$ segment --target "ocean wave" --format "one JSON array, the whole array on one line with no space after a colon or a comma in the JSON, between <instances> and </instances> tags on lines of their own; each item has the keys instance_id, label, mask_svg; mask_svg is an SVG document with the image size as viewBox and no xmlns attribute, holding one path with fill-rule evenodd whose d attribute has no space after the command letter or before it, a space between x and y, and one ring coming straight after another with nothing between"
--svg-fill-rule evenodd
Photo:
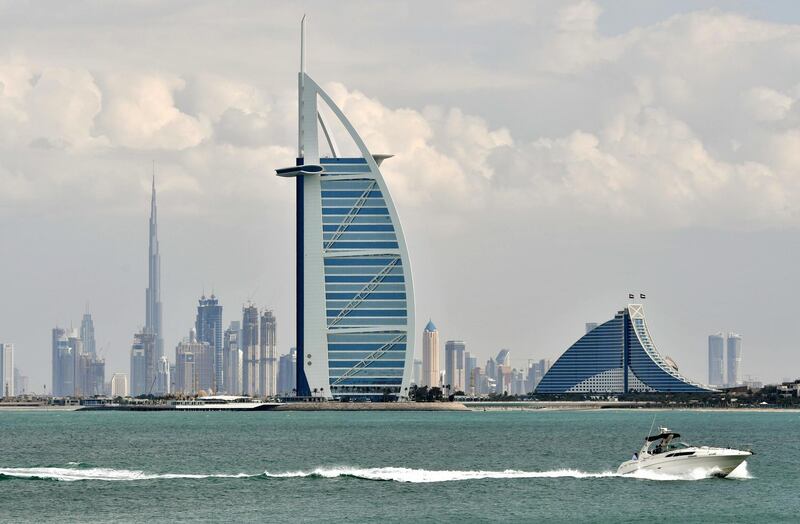
<instances>
[{"instance_id":1,"label":"ocean wave","mask_svg":"<svg viewBox=\"0 0 800 524\"><path fill-rule=\"evenodd\" d=\"M496 479L538 479L559 478L592 479L618 477L654 481L691 481L715 477L716 470L696 469L684 475L674 475L642 470L624 476L611 471L589 472L573 469L560 469L545 471L525 471L508 469L503 471L469 470L433 470L392 467L363 468L342 466L338 467L321 467L306 471L266 472L256 474L240 473L231 474L149 473L137 470L89 467L82 463L69 463L67 467L0 468L0 479L21 479L67 481L134 481L168 479L198 480L203 479L290 479L309 478L328 479L343 478L408 483L428 483ZM739 479L752 478L744 461L728 478Z\"/></svg>"}]
</instances>

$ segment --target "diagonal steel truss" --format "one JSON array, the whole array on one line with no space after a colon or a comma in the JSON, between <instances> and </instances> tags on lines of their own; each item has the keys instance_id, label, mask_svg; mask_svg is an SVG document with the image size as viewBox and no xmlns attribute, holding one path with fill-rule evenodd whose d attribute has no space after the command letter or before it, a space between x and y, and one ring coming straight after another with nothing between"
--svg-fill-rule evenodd
<instances>
[{"instance_id":1,"label":"diagonal steel truss","mask_svg":"<svg viewBox=\"0 0 800 524\"><path fill-rule=\"evenodd\" d=\"M356 374L362 369L366 368L371 363L379 358L397 344L406 338L406 334L401 334L396 337L387 343L368 355L351 368L345 373L332 382L330 386L335 386L345 379Z\"/></svg>"},{"instance_id":2,"label":"diagonal steel truss","mask_svg":"<svg viewBox=\"0 0 800 524\"><path fill-rule=\"evenodd\" d=\"M391 261L378 272L353 298L339 313L337 316L328 323L328 328L335 326L339 322L351 311L360 305L377 287L390 273L392 269L398 265L400 261L400 257L394 257Z\"/></svg>"},{"instance_id":3,"label":"diagonal steel truss","mask_svg":"<svg viewBox=\"0 0 800 524\"><path fill-rule=\"evenodd\" d=\"M324 244L324 249L327 250L339 239L353 221L366 202L369 197L369 194L374 190L377 185L377 181L373 179L366 189L358 199L342 221L337 229L334 233L329 241Z\"/></svg>"}]
</instances>

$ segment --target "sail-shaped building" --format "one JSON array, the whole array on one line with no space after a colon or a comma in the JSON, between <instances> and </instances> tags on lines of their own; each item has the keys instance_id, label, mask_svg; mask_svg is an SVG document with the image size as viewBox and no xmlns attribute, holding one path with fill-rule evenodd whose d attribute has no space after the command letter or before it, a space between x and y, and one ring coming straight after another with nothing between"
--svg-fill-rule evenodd
<instances>
[{"instance_id":1,"label":"sail-shaped building","mask_svg":"<svg viewBox=\"0 0 800 524\"><path fill-rule=\"evenodd\" d=\"M691 393L712 392L711 388L692 381L682 375L671 360L661 355L655 346L646 323L643 304L629 304L612 319L591 330L566 350L545 375L537 386L535 392L544 394L585 393L613 393L676 392Z\"/></svg>"},{"instance_id":2,"label":"sail-shaped building","mask_svg":"<svg viewBox=\"0 0 800 524\"><path fill-rule=\"evenodd\" d=\"M297 396L349 400L397 400L407 397L414 352L414 299L410 261L398 214L378 166L389 156L372 154L347 118L326 92L305 71L303 46L301 42L301 66L299 76L299 122L298 155L294 166L276 170L278 176L294 178L296 182L297 336ZM320 109L325 105L360 153L355 156L341 157L333 132ZM320 147L320 137L324 137L324 149Z\"/></svg>"}]
</instances>

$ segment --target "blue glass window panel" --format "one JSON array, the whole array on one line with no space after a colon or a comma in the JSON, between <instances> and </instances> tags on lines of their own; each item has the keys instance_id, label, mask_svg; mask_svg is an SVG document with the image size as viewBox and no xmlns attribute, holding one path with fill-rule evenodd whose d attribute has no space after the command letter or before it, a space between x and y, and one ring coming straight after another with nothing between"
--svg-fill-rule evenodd
<instances>
[{"instance_id":1,"label":"blue glass window panel","mask_svg":"<svg viewBox=\"0 0 800 524\"><path fill-rule=\"evenodd\" d=\"M392 310L370 309L366 309L356 308L348 312L346 316L349 317L396 317L400 316L404 317L407 316L407 310ZM336 309L326 310L326 312L328 317L335 317L339 314L341 310Z\"/></svg>"},{"instance_id":2,"label":"blue glass window panel","mask_svg":"<svg viewBox=\"0 0 800 524\"><path fill-rule=\"evenodd\" d=\"M344 207L329 207L325 208L322 208L322 215L341 215L345 216L349 214L352 208ZM389 213L387 208L383 207L384 208L360 208L357 213L358 216L369 215L388 215Z\"/></svg>"},{"instance_id":3,"label":"blue glass window panel","mask_svg":"<svg viewBox=\"0 0 800 524\"><path fill-rule=\"evenodd\" d=\"M345 257L335 258L326 258L324 262L326 266L380 266L382 267L387 265L396 259L396 257ZM402 262L398 262L399 265Z\"/></svg>"},{"instance_id":4,"label":"blue glass window panel","mask_svg":"<svg viewBox=\"0 0 800 524\"><path fill-rule=\"evenodd\" d=\"M372 281L374 277L369 275L325 275L325 282L332 282L347 283L351 282L355 283L359 282L368 283ZM383 278L382 282L388 283L391 282L397 283L398 282L404 282L404 276L400 275L388 275Z\"/></svg>"},{"instance_id":5,"label":"blue glass window panel","mask_svg":"<svg viewBox=\"0 0 800 524\"><path fill-rule=\"evenodd\" d=\"M400 299L406 299L406 293L382 293L374 292L369 295L369 299L385 299L389 300ZM326 298L333 300L352 300L358 292L344 293L334 292L332 293L326 293Z\"/></svg>"}]
</instances>

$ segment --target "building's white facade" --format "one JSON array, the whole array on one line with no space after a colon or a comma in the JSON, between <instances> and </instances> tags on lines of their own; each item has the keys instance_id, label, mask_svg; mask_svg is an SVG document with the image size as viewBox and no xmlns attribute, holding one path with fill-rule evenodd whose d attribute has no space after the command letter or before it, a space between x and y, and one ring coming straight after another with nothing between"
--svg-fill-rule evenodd
<instances>
[{"instance_id":1,"label":"building's white facade","mask_svg":"<svg viewBox=\"0 0 800 524\"><path fill-rule=\"evenodd\" d=\"M426 386L430 388L441 386L441 371L440 360L439 337L438 331L432 321L429 321L423 332L422 367L422 376L420 386Z\"/></svg>"},{"instance_id":2,"label":"building's white facade","mask_svg":"<svg viewBox=\"0 0 800 524\"><path fill-rule=\"evenodd\" d=\"M728 333L727 340L727 386L732 387L742 384L741 371L742 349L742 339L741 335L734 333Z\"/></svg>"},{"instance_id":3,"label":"building's white facade","mask_svg":"<svg viewBox=\"0 0 800 524\"><path fill-rule=\"evenodd\" d=\"M10 343L0 343L0 378L2 381L0 391L0 397L9 397L15 395L14 370L14 345Z\"/></svg>"},{"instance_id":4,"label":"building's white facade","mask_svg":"<svg viewBox=\"0 0 800 524\"><path fill-rule=\"evenodd\" d=\"M111 378L111 397L129 397L129 389L128 374L124 373L114 373Z\"/></svg>"},{"instance_id":5,"label":"building's white facade","mask_svg":"<svg viewBox=\"0 0 800 524\"><path fill-rule=\"evenodd\" d=\"M372 154L346 117L324 90L303 71L302 59L299 79L299 133L297 166L277 170L279 176L295 178L297 186L297 396L348 399L398 399L407 397L414 351L414 298L409 256L397 212L378 165L387 157ZM361 155L347 158L341 156L331 129L319 109L321 104L327 107ZM326 154L320 151L320 130L326 142Z\"/></svg>"}]
</instances>

